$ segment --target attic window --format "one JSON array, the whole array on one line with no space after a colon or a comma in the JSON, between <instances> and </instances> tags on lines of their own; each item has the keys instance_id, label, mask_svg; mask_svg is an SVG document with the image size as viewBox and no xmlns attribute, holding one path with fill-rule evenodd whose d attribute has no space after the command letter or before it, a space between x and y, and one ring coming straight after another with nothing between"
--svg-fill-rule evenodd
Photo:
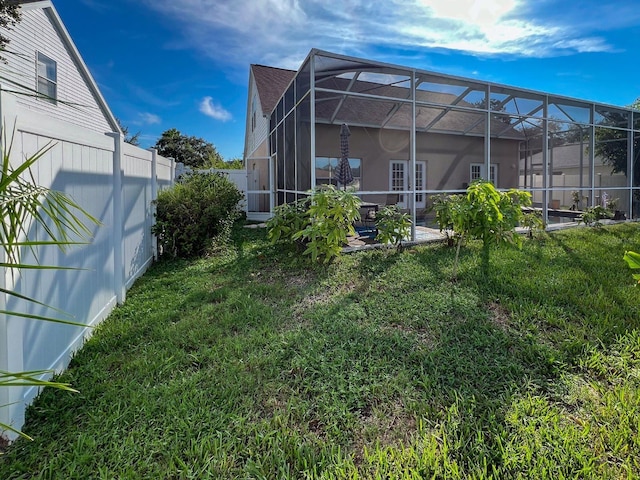
<instances>
[{"instance_id":1,"label":"attic window","mask_svg":"<svg viewBox=\"0 0 640 480\"><path fill-rule=\"evenodd\" d=\"M57 66L56 61L37 51L37 92L40 94L38 98L42 100L53 104L57 104Z\"/></svg>"},{"instance_id":2,"label":"attic window","mask_svg":"<svg viewBox=\"0 0 640 480\"><path fill-rule=\"evenodd\" d=\"M257 96L255 93L252 100L252 104L251 125L251 129L252 133L255 130L257 122L256 116L257 108Z\"/></svg>"}]
</instances>

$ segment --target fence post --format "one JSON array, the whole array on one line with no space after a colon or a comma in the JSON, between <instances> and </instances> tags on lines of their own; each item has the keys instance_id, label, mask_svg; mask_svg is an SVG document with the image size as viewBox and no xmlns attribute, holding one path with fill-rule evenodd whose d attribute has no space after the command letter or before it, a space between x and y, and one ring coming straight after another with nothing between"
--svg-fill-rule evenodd
<instances>
[{"instance_id":1,"label":"fence post","mask_svg":"<svg viewBox=\"0 0 640 480\"><path fill-rule=\"evenodd\" d=\"M23 349L24 339L24 329L25 319L1 313L0 319L0 371L17 373L24 371L24 353ZM20 428L24 425L25 413L24 396L25 388L16 386L0 388L0 421L15 428ZM18 273L2 267L0 278L0 287L12 291L15 283L13 275ZM7 311L8 295L4 293L0 295L0 309ZM18 435L8 431L0 433L6 435L11 441ZM0 249L0 261L4 262L6 256L3 249Z\"/></svg>"},{"instance_id":2,"label":"fence post","mask_svg":"<svg viewBox=\"0 0 640 480\"><path fill-rule=\"evenodd\" d=\"M7 372L20 372L24 370L24 353L23 348L25 319L0 313L0 370ZM24 423L25 414L24 395L25 387L8 387L0 389L0 421L15 428L21 428ZM15 128L15 101L13 97L4 93L0 85L0 118L2 122L3 132L13 132ZM3 267L0 271L0 287L7 290L11 291L15 284L14 275L19 275L19 273ZM9 296L3 292L0 296L0 310L7 311ZM18 436L14 432L0 432L0 436L4 435L12 441ZM0 248L0 262L5 262L6 258L4 250ZM12 129L6 122L13 117L14 125ZM7 145L2 144L2 154L6 153ZM22 151L15 151L14 156L21 157ZM8 133L5 138L11 138Z\"/></svg>"},{"instance_id":3,"label":"fence post","mask_svg":"<svg viewBox=\"0 0 640 480\"><path fill-rule=\"evenodd\" d=\"M155 225L155 220L156 206L155 202L158 196L157 162L157 149L151 147L150 150L152 155L151 170L151 204L150 208L151 222L152 225ZM158 255L157 236L154 234L152 234L152 249L154 261L157 261Z\"/></svg>"},{"instance_id":4,"label":"fence post","mask_svg":"<svg viewBox=\"0 0 640 480\"><path fill-rule=\"evenodd\" d=\"M124 139L122 134L118 132L109 133L114 139L113 174L113 231L114 265L114 288L117 304L123 304L126 298L124 258L123 251L124 229L123 194L123 181L122 160L124 144Z\"/></svg>"}]
</instances>

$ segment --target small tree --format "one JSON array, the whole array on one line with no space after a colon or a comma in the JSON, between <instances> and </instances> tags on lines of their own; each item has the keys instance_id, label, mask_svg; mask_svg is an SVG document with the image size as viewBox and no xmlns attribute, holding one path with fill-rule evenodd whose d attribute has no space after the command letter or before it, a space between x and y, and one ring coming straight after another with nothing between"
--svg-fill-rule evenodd
<instances>
[{"instance_id":1,"label":"small tree","mask_svg":"<svg viewBox=\"0 0 640 480\"><path fill-rule=\"evenodd\" d=\"M385 207L376 213L376 226L378 233L376 240L384 244L390 243L396 246L398 251L401 251L403 247L402 242L404 238L408 237L412 223L408 214L403 212L395 205L390 205Z\"/></svg>"},{"instance_id":2,"label":"small tree","mask_svg":"<svg viewBox=\"0 0 640 480\"><path fill-rule=\"evenodd\" d=\"M276 209L274 217L267 223L269 239L274 243L296 244L305 248L303 254L311 256L313 262L323 259L326 264L339 254L347 241L347 237L356 233L353 224L359 217L360 200L353 192L338 189L332 185L323 185L310 192L310 197L303 199L291 204L281 206Z\"/></svg>"},{"instance_id":3,"label":"small tree","mask_svg":"<svg viewBox=\"0 0 640 480\"><path fill-rule=\"evenodd\" d=\"M481 239L483 244L482 253L482 269L488 273L489 261L489 254L491 246L514 245L520 249L523 240L515 231L515 227L519 225L524 216L522 207L531 206L531 195L527 192L514 189L504 192L499 192L489 181L479 180L474 182L468 187L466 195L452 195L440 201L446 203L436 207L436 219L442 232L443 228L451 228L458 238L457 243L453 277L455 280L457 273L460 247L467 238Z\"/></svg>"},{"instance_id":4,"label":"small tree","mask_svg":"<svg viewBox=\"0 0 640 480\"><path fill-rule=\"evenodd\" d=\"M17 24L21 18L18 2L5 0L0 0L0 31L5 32ZM5 51L10 41L5 35L0 33L0 51ZM6 59L2 56L0 56L0 60L6 62Z\"/></svg>"},{"instance_id":5,"label":"small tree","mask_svg":"<svg viewBox=\"0 0 640 480\"><path fill-rule=\"evenodd\" d=\"M203 166L204 168L223 169L231 169L238 170L244 168L244 164L241 158L234 158L230 160L224 160L219 156L214 156L209 158Z\"/></svg>"},{"instance_id":6,"label":"small tree","mask_svg":"<svg viewBox=\"0 0 640 480\"><path fill-rule=\"evenodd\" d=\"M612 173L622 173L628 177L628 135L626 131L607 128L596 128L595 139L595 155L602 158L605 163L609 164L612 168ZM639 163L640 155L640 139L634 135L633 142L634 157L632 162L633 164L633 185L636 185L640 180L640 167ZM627 120L622 114L615 112L610 112L602 118L601 125L604 127L611 125L624 125ZM636 109L640 109L640 98L638 98L628 107Z\"/></svg>"},{"instance_id":7,"label":"small tree","mask_svg":"<svg viewBox=\"0 0 640 480\"><path fill-rule=\"evenodd\" d=\"M640 254L636 252L632 251L626 251L623 258L627 263L630 268L635 270L640 269ZM640 273L634 273L633 277L640 285Z\"/></svg>"}]
</instances>

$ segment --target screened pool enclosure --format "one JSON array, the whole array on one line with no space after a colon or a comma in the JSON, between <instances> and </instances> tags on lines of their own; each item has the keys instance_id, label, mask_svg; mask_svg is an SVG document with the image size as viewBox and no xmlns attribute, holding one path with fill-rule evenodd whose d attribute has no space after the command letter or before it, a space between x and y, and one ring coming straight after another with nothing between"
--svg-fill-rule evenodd
<instances>
[{"instance_id":1,"label":"screened pool enclosure","mask_svg":"<svg viewBox=\"0 0 640 480\"><path fill-rule=\"evenodd\" d=\"M378 205L395 204L411 213L414 225L428 225L434 221L429 211L430 199L435 194L464 192L470 182L479 178L490 179L499 189L520 188L530 192L547 225L575 219L576 213L589 206L601 204L619 212L618 218L638 217L640 213L640 167L639 163L640 112L628 108L605 105L566 97L312 50L270 113L267 154L258 161L251 161L251 168L261 170L269 185L264 191L248 193L250 210L269 212L275 206L307 195L312 186L335 182L333 173L340 156L340 126L345 123L350 128L349 161L355 178L351 185L364 202Z\"/></svg>"}]
</instances>

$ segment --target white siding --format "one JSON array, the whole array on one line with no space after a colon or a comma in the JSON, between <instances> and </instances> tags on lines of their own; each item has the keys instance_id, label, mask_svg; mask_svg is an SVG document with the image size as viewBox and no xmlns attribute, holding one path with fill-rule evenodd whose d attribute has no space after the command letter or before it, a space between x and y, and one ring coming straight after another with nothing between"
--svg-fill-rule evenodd
<instances>
[{"instance_id":1,"label":"white siding","mask_svg":"<svg viewBox=\"0 0 640 480\"><path fill-rule=\"evenodd\" d=\"M99 104L82 74L82 69L75 61L51 17L49 9L36 8L23 10L22 19L7 35L10 39L8 50L19 55L5 54L8 64L1 69L7 72L7 77L16 82L32 89L36 89L36 52L39 51L57 62L57 95L59 100L77 104L73 106L60 103L56 105L31 97L20 95L17 101L23 107L101 133L113 130ZM12 84L9 88L15 88Z\"/></svg>"},{"instance_id":2,"label":"white siding","mask_svg":"<svg viewBox=\"0 0 640 480\"><path fill-rule=\"evenodd\" d=\"M257 109L256 110L256 125L252 132L251 127L251 115L252 117L251 102L253 101L254 95L257 91L257 87L252 74L250 77L249 98L248 105L246 129L247 135L246 158L250 158L254 156L255 150L267 139L269 132L270 119L267 115L266 119L260 103L259 98L256 94Z\"/></svg>"}]
</instances>

